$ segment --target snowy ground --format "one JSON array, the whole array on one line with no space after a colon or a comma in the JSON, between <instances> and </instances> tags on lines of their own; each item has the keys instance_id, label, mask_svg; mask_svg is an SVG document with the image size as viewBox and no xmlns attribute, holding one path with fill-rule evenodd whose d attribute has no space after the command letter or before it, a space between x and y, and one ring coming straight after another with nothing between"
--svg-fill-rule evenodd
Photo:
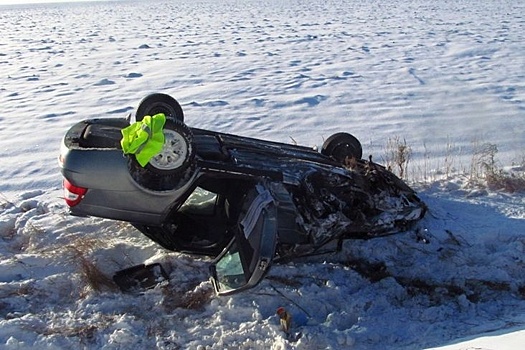
<instances>
[{"instance_id":1,"label":"snowy ground","mask_svg":"<svg viewBox=\"0 0 525 350\"><path fill-rule=\"evenodd\" d=\"M0 96L2 104L0 135L0 348L15 349L123 348L198 349L418 349L444 346L448 349L518 349L525 341L525 195L470 189L460 174L443 180L435 169L469 167L474 143L489 142L497 145L500 165L517 168L525 159L525 3L493 1L329 1L192 1L125 1L66 4L0 6ZM60 139L70 125L84 118L123 116L134 109L140 99L152 91L170 93L182 103L189 126L316 146L335 131L350 131L362 141L366 153L381 160L387 138L398 136L407 140L413 150L412 177L428 179L415 187L431 210L416 230L376 240L347 242L340 254L275 266L257 289L229 297L215 298L207 281L207 260L164 251L127 224L93 218L81 219L68 216L61 195L61 176L56 163ZM121 294L108 280L116 270L143 262L161 262L170 274L170 283L138 295ZM280 305L289 309L298 322L294 330L303 334L299 341L289 341L279 329L275 311Z\"/></svg>"}]
</instances>

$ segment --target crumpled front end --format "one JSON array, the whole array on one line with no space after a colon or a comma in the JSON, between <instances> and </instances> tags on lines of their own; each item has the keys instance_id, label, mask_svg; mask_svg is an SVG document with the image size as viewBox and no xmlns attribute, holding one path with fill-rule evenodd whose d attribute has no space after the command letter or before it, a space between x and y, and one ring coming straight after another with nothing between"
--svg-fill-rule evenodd
<instances>
[{"instance_id":1,"label":"crumpled front end","mask_svg":"<svg viewBox=\"0 0 525 350\"><path fill-rule=\"evenodd\" d=\"M329 242L335 239L354 238L371 238L405 231L422 218L427 210L426 206L419 198L414 191L401 180L381 166L370 162L360 162L355 164L345 172L313 171L304 177L301 185L294 195L302 227L308 234L312 242L311 249L315 250Z\"/></svg>"}]
</instances>

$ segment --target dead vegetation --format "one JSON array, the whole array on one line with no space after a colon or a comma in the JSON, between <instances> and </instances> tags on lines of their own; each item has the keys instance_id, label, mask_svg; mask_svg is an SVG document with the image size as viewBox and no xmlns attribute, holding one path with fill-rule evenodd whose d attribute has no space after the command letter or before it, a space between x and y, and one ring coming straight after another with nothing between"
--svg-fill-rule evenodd
<instances>
[{"instance_id":1,"label":"dead vegetation","mask_svg":"<svg viewBox=\"0 0 525 350\"><path fill-rule=\"evenodd\" d=\"M499 167L496 158L498 151L497 145L489 143L485 143L481 144L475 144L471 168L470 181L475 184L479 184L480 179L483 180L488 189L497 191L500 190L511 193L523 191L525 190L525 175L523 172L520 176L514 173L511 173ZM525 165L525 161L522 165Z\"/></svg>"},{"instance_id":2,"label":"dead vegetation","mask_svg":"<svg viewBox=\"0 0 525 350\"><path fill-rule=\"evenodd\" d=\"M214 293L211 288L199 288L199 286L191 286L182 290L179 289L172 286L169 286L163 289L164 298L163 299L162 305L167 312L171 312L176 309L201 310L208 304L210 303Z\"/></svg>"},{"instance_id":3,"label":"dead vegetation","mask_svg":"<svg viewBox=\"0 0 525 350\"><path fill-rule=\"evenodd\" d=\"M512 291L511 285L506 282L498 282L480 279L467 279L462 283L456 284L452 282L434 282L421 279L399 276L391 272L383 262L372 263L363 259L352 259L344 262L344 265L359 273L362 277L367 279L372 283L376 283L386 278L393 278L399 285L403 287L409 296L427 295L430 302L437 304L443 303L444 299L457 298L463 294L470 302L475 303L489 299L493 293ZM520 285L519 290L522 298L525 298L525 287Z\"/></svg>"},{"instance_id":4,"label":"dead vegetation","mask_svg":"<svg viewBox=\"0 0 525 350\"><path fill-rule=\"evenodd\" d=\"M441 169L435 169L436 174L441 174L446 180L455 174L467 178L467 186L474 188L485 188L492 191L502 191L510 193L525 192L525 154L517 164L513 164L515 171L503 168L497 160L498 146L491 143L482 143L475 140L472 144L472 155L470 163L467 167L461 167L458 163L453 151L455 147L449 139L446 145L444 163L438 165ZM411 169L409 167L412 156L412 149L404 138L397 136L388 139L384 149L385 154L382 158L385 166L400 178L409 181L420 182L421 178L424 182L436 180L430 174L429 158L432 158L425 146L423 168ZM456 170L460 167L464 170Z\"/></svg>"},{"instance_id":5,"label":"dead vegetation","mask_svg":"<svg viewBox=\"0 0 525 350\"><path fill-rule=\"evenodd\" d=\"M95 292L112 291L118 290L118 288L111 278L104 273L99 269L90 254L100 248L98 242L93 239L80 238L63 247L60 251L66 254L72 262L78 264L82 281L87 289L86 292L90 290Z\"/></svg>"},{"instance_id":6,"label":"dead vegetation","mask_svg":"<svg viewBox=\"0 0 525 350\"><path fill-rule=\"evenodd\" d=\"M407 145L406 139L401 139L398 135L388 139L385 148L385 154L383 158L386 168L398 175L402 179L406 179L408 172L408 168L410 160L412 155L412 151L411 147Z\"/></svg>"}]
</instances>

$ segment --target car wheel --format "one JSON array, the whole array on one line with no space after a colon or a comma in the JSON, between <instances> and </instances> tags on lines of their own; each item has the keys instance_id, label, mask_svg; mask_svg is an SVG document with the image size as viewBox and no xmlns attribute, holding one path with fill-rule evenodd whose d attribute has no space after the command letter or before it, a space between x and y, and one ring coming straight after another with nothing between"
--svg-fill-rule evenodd
<instances>
[{"instance_id":1,"label":"car wheel","mask_svg":"<svg viewBox=\"0 0 525 350\"><path fill-rule=\"evenodd\" d=\"M180 121L167 119L163 130L164 134L165 140L162 150L150 160L146 166L142 167L138 162L134 154L129 155L128 165L131 175L137 183L146 188L159 191L172 190L178 189L188 182L193 174L195 167L194 161L195 155L195 150L193 146L193 135L190 129Z\"/></svg>"},{"instance_id":2,"label":"car wheel","mask_svg":"<svg viewBox=\"0 0 525 350\"><path fill-rule=\"evenodd\" d=\"M182 122L184 121L184 116L182 108L178 102L172 97L166 94L160 93L155 93L147 96L141 100L137 109L135 116L136 121L141 121L144 116L148 115L152 116L159 113L163 113L167 119L178 120Z\"/></svg>"},{"instance_id":3,"label":"car wheel","mask_svg":"<svg viewBox=\"0 0 525 350\"><path fill-rule=\"evenodd\" d=\"M361 144L357 138L350 134L342 132L334 134L327 139L323 144L321 151L322 154L327 156L332 157L339 162L343 163L347 157L350 158L361 159L363 153Z\"/></svg>"}]
</instances>

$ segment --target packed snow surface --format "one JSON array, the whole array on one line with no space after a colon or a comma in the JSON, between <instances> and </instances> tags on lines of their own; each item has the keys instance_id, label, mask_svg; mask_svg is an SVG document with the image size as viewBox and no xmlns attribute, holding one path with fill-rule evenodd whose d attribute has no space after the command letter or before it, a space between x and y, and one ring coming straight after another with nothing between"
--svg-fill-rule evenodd
<instances>
[{"instance_id":1,"label":"packed snow surface","mask_svg":"<svg viewBox=\"0 0 525 350\"><path fill-rule=\"evenodd\" d=\"M374 1L341 0L179 1L122 1L0 6L0 96L2 103L0 125L0 348L15 349L416 349L442 347L449 349L520 349L525 343L525 195L471 188L462 174L469 166L476 144L497 144L499 164L517 169L525 163L525 2L515 1ZM70 217L63 199L57 159L62 136L71 125L85 118L124 117L135 109L140 99L152 92L165 92L180 100L189 126L317 147L334 132L349 131L361 140L365 153L381 163L387 139L405 140L412 150L410 179L430 211L414 230L379 239L345 242L342 252L273 266L269 274L257 288L229 297L215 297L207 280L208 259L166 251L140 234L129 224L94 218ZM116 270L143 263L161 263L169 274L169 282L139 294L124 294L110 280ZM275 310L283 305L294 318L291 337L281 331Z\"/></svg>"}]
</instances>

